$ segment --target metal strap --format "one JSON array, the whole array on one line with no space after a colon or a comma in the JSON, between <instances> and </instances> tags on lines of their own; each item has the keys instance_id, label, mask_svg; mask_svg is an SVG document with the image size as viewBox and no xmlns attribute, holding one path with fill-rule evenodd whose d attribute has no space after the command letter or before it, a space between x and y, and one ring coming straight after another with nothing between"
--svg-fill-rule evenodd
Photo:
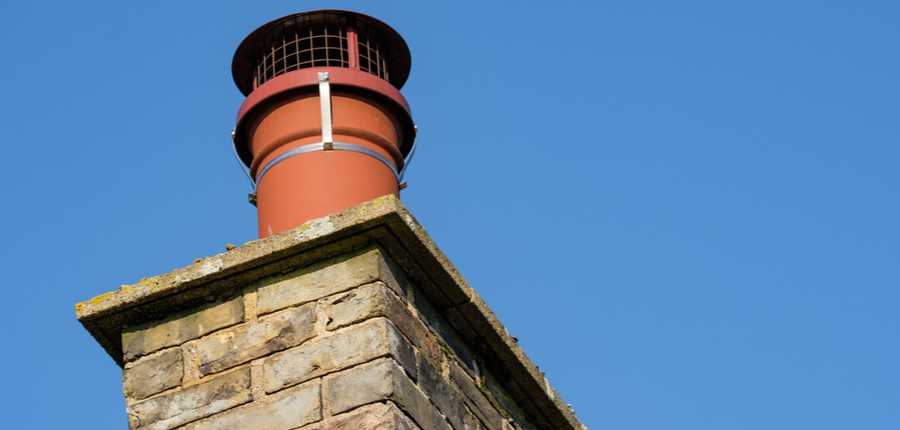
<instances>
[{"instance_id":1,"label":"metal strap","mask_svg":"<svg viewBox=\"0 0 900 430\"><path fill-rule=\"evenodd\" d=\"M236 128L231 131L233 153L234 153L235 158L243 170L250 181L254 192L256 191L257 187L257 183L252 177L249 171L243 162L240 158L237 150L237 146L235 140L235 134Z\"/></svg>"},{"instance_id":2,"label":"metal strap","mask_svg":"<svg viewBox=\"0 0 900 430\"><path fill-rule=\"evenodd\" d=\"M410 152L404 160L404 164L399 174L398 178L398 182L402 182L402 180L408 167L411 162L416 150L417 142L417 138L418 130L417 125L413 125L414 135L414 140Z\"/></svg>"},{"instance_id":3,"label":"metal strap","mask_svg":"<svg viewBox=\"0 0 900 430\"><path fill-rule=\"evenodd\" d=\"M318 72L319 86L320 103L321 117L321 124L323 143L327 144L333 142L332 129L332 115L330 89L329 78L328 72Z\"/></svg>"},{"instance_id":4,"label":"metal strap","mask_svg":"<svg viewBox=\"0 0 900 430\"><path fill-rule=\"evenodd\" d=\"M289 158L305 153L317 151L327 150L325 141L306 145L292 149L281 154L270 161L261 169L259 174L256 179L257 185L266 173L273 167L279 163ZM331 142L333 150L343 150L355 152L370 156L377 159L387 166L399 181L399 174L393 164L383 155L369 148L362 146L353 144L338 142Z\"/></svg>"}]
</instances>

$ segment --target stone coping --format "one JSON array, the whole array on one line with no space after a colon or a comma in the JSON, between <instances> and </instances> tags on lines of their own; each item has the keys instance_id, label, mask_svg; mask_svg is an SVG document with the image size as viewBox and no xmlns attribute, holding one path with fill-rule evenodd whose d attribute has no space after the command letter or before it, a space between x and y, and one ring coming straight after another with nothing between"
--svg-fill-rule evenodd
<instances>
[{"instance_id":1,"label":"stone coping","mask_svg":"<svg viewBox=\"0 0 900 430\"><path fill-rule=\"evenodd\" d=\"M190 266L150 278L144 278L139 282L76 304L77 318L120 367L124 365L121 336L123 328L162 318L171 313L203 305L232 295L261 278L307 266L316 262L358 250L374 244L381 246L406 273L408 278L431 302L451 325L485 361L485 366L523 408L534 408L556 429L586 429L530 360L488 307L436 245L402 203L389 194L331 215L308 222L298 227L201 260Z\"/></svg>"}]
</instances>

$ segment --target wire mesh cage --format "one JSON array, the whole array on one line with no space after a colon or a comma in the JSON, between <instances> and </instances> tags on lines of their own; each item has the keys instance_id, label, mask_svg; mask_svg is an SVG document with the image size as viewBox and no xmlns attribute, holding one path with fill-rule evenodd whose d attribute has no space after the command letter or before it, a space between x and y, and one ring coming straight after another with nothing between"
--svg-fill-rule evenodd
<instances>
[{"instance_id":1,"label":"wire mesh cage","mask_svg":"<svg viewBox=\"0 0 900 430\"><path fill-rule=\"evenodd\" d=\"M274 25L258 40L256 47L256 67L254 79L254 88L275 77L293 70L315 67L340 67L358 69L374 75L384 80L389 81L386 57L381 49L381 42L375 29L365 23L339 13L321 12L315 12L292 16Z\"/></svg>"},{"instance_id":2,"label":"wire mesh cage","mask_svg":"<svg viewBox=\"0 0 900 430\"><path fill-rule=\"evenodd\" d=\"M386 58L381 50L381 44L376 32L370 27L362 21L357 21L354 28L358 44L359 68L384 80L389 81Z\"/></svg>"}]
</instances>

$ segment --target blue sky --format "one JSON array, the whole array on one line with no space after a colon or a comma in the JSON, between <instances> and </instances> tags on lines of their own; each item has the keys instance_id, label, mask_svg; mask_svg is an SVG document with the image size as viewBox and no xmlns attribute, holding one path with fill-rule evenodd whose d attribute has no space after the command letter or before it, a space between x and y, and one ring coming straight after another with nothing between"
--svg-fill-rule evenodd
<instances>
[{"instance_id":1,"label":"blue sky","mask_svg":"<svg viewBox=\"0 0 900 430\"><path fill-rule=\"evenodd\" d=\"M229 135L242 97L230 77L230 58L243 37L269 20L298 11L326 8L357 10L385 21L405 38L412 52L412 70L404 92L420 130L419 147L401 198L586 424L593 429L890 429L900 424L900 120L900 3L885 1L687 1L507 2L141 2L3 2L0 7L0 101L5 193L0 212L4 291L2 368L7 389L0 393L0 424L9 428L126 429L119 368L75 320L74 304L144 277L161 274L256 238L255 209L245 201L250 186L231 154Z\"/></svg>"}]
</instances>

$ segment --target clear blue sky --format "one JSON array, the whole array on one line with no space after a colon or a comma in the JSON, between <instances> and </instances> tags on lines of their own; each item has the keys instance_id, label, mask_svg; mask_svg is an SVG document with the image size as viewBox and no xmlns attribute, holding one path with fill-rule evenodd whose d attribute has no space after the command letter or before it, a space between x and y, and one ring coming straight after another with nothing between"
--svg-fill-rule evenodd
<instances>
[{"instance_id":1,"label":"clear blue sky","mask_svg":"<svg viewBox=\"0 0 900 430\"><path fill-rule=\"evenodd\" d=\"M894 1L631 1L575 2L248 1L242 2L3 2L0 6L0 106L4 194L0 208L3 287L0 428L122 429L127 427L118 368L75 319L74 304L144 277L161 274L256 238L255 209L245 201L250 186L232 156L229 135L242 97L230 77L230 60L241 39L264 22L293 12L323 8L351 9L380 18L404 36L412 52L412 72L404 91L420 129L420 144L402 199L590 429L897 429L900 421L900 3Z\"/></svg>"}]
</instances>

